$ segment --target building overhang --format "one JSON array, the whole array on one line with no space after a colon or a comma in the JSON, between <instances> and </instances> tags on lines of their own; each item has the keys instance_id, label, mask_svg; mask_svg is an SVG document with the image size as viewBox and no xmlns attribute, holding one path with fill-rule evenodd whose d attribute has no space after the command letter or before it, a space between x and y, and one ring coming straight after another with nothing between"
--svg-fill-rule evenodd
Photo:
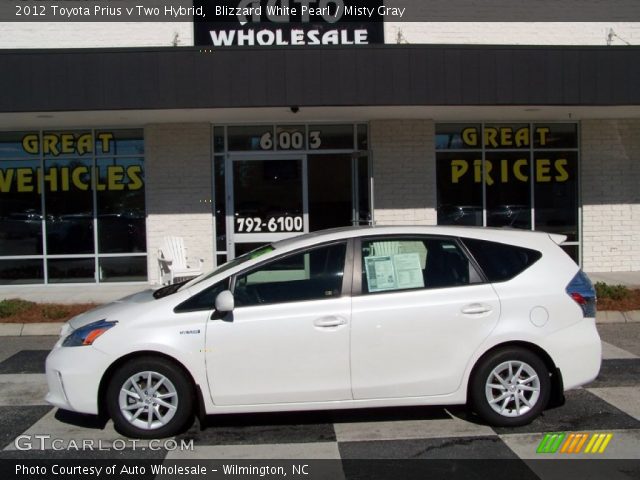
<instances>
[{"instance_id":1,"label":"building overhang","mask_svg":"<svg viewBox=\"0 0 640 480\"><path fill-rule=\"evenodd\" d=\"M60 50L7 50L0 52L1 76L0 113L36 113L44 116L48 112L169 111L200 112L245 109L258 111L281 110L284 117L291 105L300 107L300 119L306 109L334 109L330 116L343 109L364 108L420 112L420 116L433 117L443 107L518 107L543 108L620 107L640 106L640 48L628 47L380 45L358 47L240 48L209 49L187 48Z\"/></svg>"},{"instance_id":2,"label":"building overhang","mask_svg":"<svg viewBox=\"0 0 640 480\"><path fill-rule=\"evenodd\" d=\"M292 113L289 107L248 108L174 109L150 110L109 110L0 113L0 130L41 129L70 129L114 127L137 127L153 124L188 123L235 124L278 123L361 122L380 120L409 119L429 119L439 122L468 121L576 121L590 119L609 119L640 118L640 106L532 106L438 106L334 107L301 107L297 113Z\"/></svg>"}]
</instances>

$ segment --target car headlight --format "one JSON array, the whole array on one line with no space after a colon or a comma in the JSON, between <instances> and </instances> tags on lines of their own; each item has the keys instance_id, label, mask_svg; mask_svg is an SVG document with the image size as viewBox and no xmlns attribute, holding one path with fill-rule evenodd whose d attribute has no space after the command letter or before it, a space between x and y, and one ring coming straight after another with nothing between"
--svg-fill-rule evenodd
<instances>
[{"instance_id":1,"label":"car headlight","mask_svg":"<svg viewBox=\"0 0 640 480\"><path fill-rule=\"evenodd\" d=\"M103 319L81 327L73 331L70 335L66 337L61 346L69 347L91 345L98 337L117 324L117 321L107 321Z\"/></svg>"}]
</instances>

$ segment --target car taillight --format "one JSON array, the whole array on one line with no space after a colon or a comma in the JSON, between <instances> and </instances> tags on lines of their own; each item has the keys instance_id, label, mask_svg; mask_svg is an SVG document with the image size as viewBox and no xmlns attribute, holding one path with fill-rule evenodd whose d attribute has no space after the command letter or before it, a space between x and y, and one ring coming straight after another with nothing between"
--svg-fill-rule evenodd
<instances>
[{"instance_id":1,"label":"car taillight","mask_svg":"<svg viewBox=\"0 0 640 480\"><path fill-rule=\"evenodd\" d=\"M596 293L591 281L581 269L573 278L566 288L567 293L582 309L584 317L595 318L596 314Z\"/></svg>"}]
</instances>

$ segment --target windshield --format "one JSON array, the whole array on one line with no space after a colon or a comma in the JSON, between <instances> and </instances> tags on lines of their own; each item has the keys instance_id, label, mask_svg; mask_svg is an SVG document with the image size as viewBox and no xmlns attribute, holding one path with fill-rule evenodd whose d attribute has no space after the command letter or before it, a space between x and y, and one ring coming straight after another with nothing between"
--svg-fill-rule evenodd
<instances>
[{"instance_id":1,"label":"windshield","mask_svg":"<svg viewBox=\"0 0 640 480\"><path fill-rule=\"evenodd\" d=\"M207 273L201 275L185 283L180 285L179 289L188 288L221 273L231 269L248 261L257 258L274 250L274 245L270 244L258 248L244 254L234 259Z\"/></svg>"}]
</instances>

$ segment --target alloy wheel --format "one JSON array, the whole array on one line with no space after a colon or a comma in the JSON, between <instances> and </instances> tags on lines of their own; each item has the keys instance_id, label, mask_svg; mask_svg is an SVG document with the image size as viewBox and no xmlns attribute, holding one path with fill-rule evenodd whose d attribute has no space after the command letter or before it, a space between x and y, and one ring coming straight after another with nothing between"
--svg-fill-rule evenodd
<instances>
[{"instance_id":1,"label":"alloy wheel","mask_svg":"<svg viewBox=\"0 0 640 480\"><path fill-rule=\"evenodd\" d=\"M119 406L121 414L127 421L136 427L146 430L155 430L169 423L176 413L178 406L178 393L176 387L166 376L154 371L144 371L135 374L128 378L121 387L119 397Z\"/></svg>"},{"instance_id":2,"label":"alloy wheel","mask_svg":"<svg viewBox=\"0 0 640 480\"><path fill-rule=\"evenodd\" d=\"M541 388L540 379L535 369L525 362L517 360L509 360L501 363L494 368L487 378L485 386L485 393L488 404L498 414L507 417L519 417L530 411L539 400Z\"/></svg>"}]
</instances>

